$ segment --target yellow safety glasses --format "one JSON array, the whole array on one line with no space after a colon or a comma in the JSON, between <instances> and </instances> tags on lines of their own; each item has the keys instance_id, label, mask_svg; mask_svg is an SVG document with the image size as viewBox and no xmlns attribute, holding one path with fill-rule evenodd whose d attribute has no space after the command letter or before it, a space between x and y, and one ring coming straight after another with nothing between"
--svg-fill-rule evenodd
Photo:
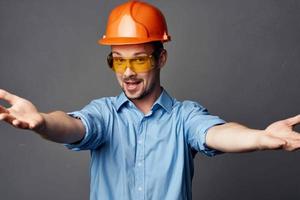
<instances>
[{"instance_id":1,"label":"yellow safety glasses","mask_svg":"<svg viewBox=\"0 0 300 200\"><path fill-rule=\"evenodd\" d=\"M154 58L153 54L145 56L140 56L131 58L117 57L119 56L114 57L113 58L112 53L110 53L107 58L107 61L110 68L114 71L118 73L124 73L128 67L133 71L136 73L142 73L147 72L153 69L154 67Z\"/></svg>"}]
</instances>

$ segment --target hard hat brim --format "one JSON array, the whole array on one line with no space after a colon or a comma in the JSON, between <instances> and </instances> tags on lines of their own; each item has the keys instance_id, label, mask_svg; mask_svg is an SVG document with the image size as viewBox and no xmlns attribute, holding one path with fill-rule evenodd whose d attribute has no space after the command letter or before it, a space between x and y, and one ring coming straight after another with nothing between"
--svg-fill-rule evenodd
<instances>
[{"instance_id":1,"label":"hard hat brim","mask_svg":"<svg viewBox=\"0 0 300 200\"><path fill-rule=\"evenodd\" d=\"M99 40L98 41L99 44L104 45L120 45L137 44L146 43L156 41L166 42L171 40L170 39L169 37L167 40L161 40L161 38L139 38L141 39L135 38L131 38L127 37L129 38L103 38Z\"/></svg>"}]
</instances>

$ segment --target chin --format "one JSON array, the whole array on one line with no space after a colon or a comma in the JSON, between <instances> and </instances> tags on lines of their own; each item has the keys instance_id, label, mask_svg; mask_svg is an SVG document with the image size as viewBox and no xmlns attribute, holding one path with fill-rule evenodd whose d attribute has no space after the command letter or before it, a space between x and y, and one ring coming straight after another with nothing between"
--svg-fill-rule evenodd
<instances>
[{"instance_id":1,"label":"chin","mask_svg":"<svg viewBox=\"0 0 300 200\"><path fill-rule=\"evenodd\" d=\"M141 92L139 91L132 93L125 90L123 90L128 99L133 100L137 100L141 99L146 95L144 95L145 93L141 91Z\"/></svg>"},{"instance_id":2,"label":"chin","mask_svg":"<svg viewBox=\"0 0 300 200\"><path fill-rule=\"evenodd\" d=\"M128 99L133 100L143 99L142 98L143 96L139 94L135 94L125 93Z\"/></svg>"}]
</instances>

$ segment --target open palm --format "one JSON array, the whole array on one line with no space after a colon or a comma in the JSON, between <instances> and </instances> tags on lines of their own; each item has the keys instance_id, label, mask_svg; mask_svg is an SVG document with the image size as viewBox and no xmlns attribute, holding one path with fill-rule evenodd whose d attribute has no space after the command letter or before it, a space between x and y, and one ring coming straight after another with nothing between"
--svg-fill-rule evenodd
<instances>
[{"instance_id":1,"label":"open palm","mask_svg":"<svg viewBox=\"0 0 300 200\"><path fill-rule=\"evenodd\" d=\"M27 100L12 94L4 90L0 89L0 99L1 99L9 103L12 106L9 108L4 108L4 107L0 105L0 120L3 120L14 126L18 128L27 129L31 129L35 130L40 128L43 122L43 118L36 108L31 102Z\"/></svg>"},{"instance_id":2,"label":"open palm","mask_svg":"<svg viewBox=\"0 0 300 200\"><path fill-rule=\"evenodd\" d=\"M286 145L283 148L286 150L292 151L300 148L300 134L297 132L293 130L293 127L300 123L300 115L298 115L287 119L275 122L268 126L266 129L267 134L273 137L279 138L286 141Z\"/></svg>"}]
</instances>

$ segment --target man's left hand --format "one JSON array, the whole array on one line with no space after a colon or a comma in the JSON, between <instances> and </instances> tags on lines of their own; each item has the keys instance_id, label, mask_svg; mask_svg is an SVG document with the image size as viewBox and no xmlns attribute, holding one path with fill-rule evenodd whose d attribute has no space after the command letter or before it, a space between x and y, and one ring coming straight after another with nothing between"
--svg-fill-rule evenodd
<instances>
[{"instance_id":1,"label":"man's left hand","mask_svg":"<svg viewBox=\"0 0 300 200\"><path fill-rule=\"evenodd\" d=\"M282 149L289 151L293 151L299 149L300 147L300 134L292 129L292 128L300 123L300 115L298 115L293 117L275 122L268 126L265 130L267 135L283 140L286 142L282 147Z\"/></svg>"}]
</instances>

